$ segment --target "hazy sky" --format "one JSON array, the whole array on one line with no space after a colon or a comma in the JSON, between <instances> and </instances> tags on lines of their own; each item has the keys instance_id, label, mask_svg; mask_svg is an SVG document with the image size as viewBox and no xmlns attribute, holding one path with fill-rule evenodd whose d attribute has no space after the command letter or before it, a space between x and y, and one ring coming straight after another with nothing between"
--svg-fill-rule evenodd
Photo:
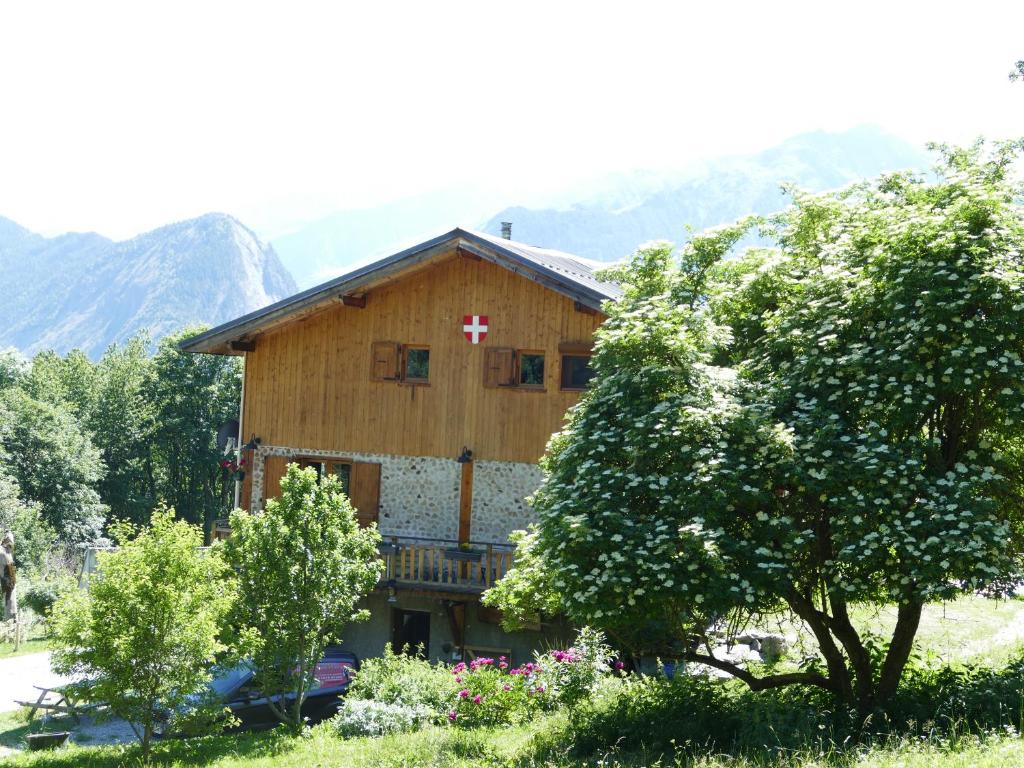
<instances>
[{"instance_id":1,"label":"hazy sky","mask_svg":"<svg viewBox=\"0 0 1024 768\"><path fill-rule=\"evenodd\" d=\"M38 231L93 230L118 238L214 209L235 214L265 235L344 207L363 207L451 184L478 183L519 196L552 189L604 170L677 166L702 158L757 150L799 132L875 123L915 142L1024 136L1024 83L1009 84L1006 74L1024 54L1024 2L673 2L444 2L272 3L184 2L31 2L0 5L0 213Z\"/></svg>"}]
</instances>

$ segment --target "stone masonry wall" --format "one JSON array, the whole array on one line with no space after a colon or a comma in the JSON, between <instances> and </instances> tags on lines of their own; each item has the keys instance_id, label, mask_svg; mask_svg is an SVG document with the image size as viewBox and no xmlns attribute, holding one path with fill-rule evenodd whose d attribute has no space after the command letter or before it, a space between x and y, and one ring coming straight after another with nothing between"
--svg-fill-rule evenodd
<instances>
[{"instance_id":1,"label":"stone masonry wall","mask_svg":"<svg viewBox=\"0 0 1024 768\"><path fill-rule=\"evenodd\" d=\"M534 519L534 512L525 499L536 491L541 484L542 474L538 465L508 462L478 461L474 465L473 486L473 503L471 527L471 540L496 543L506 541L512 531L526 528Z\"/></svg>"},{"instance_id":2,"label":"stone masonry wall","mask_svg":"<svg viewBox=\"0 0 1024 768\"><path fill-rule=\"evenodd\" d=\"M253 458L252 475L252 509L261 509L263 498L264 461L267 456L344 457L357 461L381 464L381 479L379 527L382 535L454 541L458 536L461 464L451 459L356 453L336 450L330 451L280 446L260 446ZM534 514L524 499L538 488L542 477L539 468L530 464L503 462L477 461L474 466L471 540L483 542L504 542L511 531L526 527Z\"/></svg>"}]
</instances>

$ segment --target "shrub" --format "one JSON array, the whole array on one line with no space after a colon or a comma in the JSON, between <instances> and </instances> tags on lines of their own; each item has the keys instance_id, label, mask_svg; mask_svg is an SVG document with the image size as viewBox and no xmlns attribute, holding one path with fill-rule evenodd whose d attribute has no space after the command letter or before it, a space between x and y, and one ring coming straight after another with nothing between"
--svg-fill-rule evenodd
<instances>
[{"instance_id":1,"label":"shrub","mask_svg":"<svg viewBox=\"0 0 1024 768\"><path fill-rule=\"evenodd\" d=\"M313 683L314 670L329 642L340 642L340 630L350 621L365 619L369 614L356 605L375 586L383 567L376 548L381 538L375 526L360 528L349 500L336 477L325 477L321 483L313 469L302 469L296 464L289 464L278 498L268 500L264 511L254 515L238 509L231 514L231 534L224 547L228 561L236 570L239 595L232 620L240 629L239 648L255 662L255 683L266 695L269 710L296 733L305 726L301 708ZM275 700L277 693L289 695Z\"/></svg>"},{"instance_id":2,"label":"shrub","mask_svg":"<svg viewBox=\"0 0 1024 768\"><path fill-rule=\"evenodd\" d=\"M375 700L346 698L332 722L337 734L343 738L350 738L364 736L377 737L389 734L407 732L417 730L434 718L435 713L427 707L390 703Z\"/></svg>"},{"instance_id":3,"label":"shrub","mask_svg":"<svg viewBox=\"0 0 1024 768\"><path fill-rule=\"evenodd\" d=\"M229 574L217 548L201 552L202 529L175 518L173 510L157 509L148 528L137 528L126 521L110 526L120 549L98 554L98 568L87 591L73 590L62 597L54 608L53 631L56 644L52 665L58 673L83 677L79 686L87 700L106 702L110 712L132 723L142 747L142 760L148 763L151 739L160 713L186 706L190 696L202 690L210 678L209 668L216 655L225 649L220 640L220 624L234 596Z\"/></svg>"},{"instance_id":4,"label":"shrub","mask_svg":"<svg viewBox=\"0 0 1024 768\"><path fill-rule=\"evenodd\" d=\"M585 626L579 632L573 646L565 650L553 650L537 658L537 665L542 671L539 676L542 684L550 693L549 699L574 711L579 705L590 698L602 675L610 671L608 663L612 651L607 645L603 633Z\"/></svg>"},{"instance_id":5,"label":"shrub","mask_svg":"<svg viewBox=\"0 0 1024 768\"><path fill-rule=\"evenodd\" d=\"M458 663L452 669L452 675L459 687L447 715L448 721L454 725L464 727L507 724L521 722L539 708L548 708L547 700L551 696L540 676L543 669L531 662L515 668L510 667L504 656L496 660L489 658L476 658L468 664Z\"/></svg>"},{"instance_id":6,"label":"shrub","mask_svg":"<svg viewBox=\"0 0 1024 768\"><path fill-rule=\"evenodd\" d=\"M450 703L457 690L457 685L449 668L441 664L435 665L423 659L403 653L395 654L387 645L382 656L364 661L347 694L348 699L372 700L383 703L411 708L425 708L438 716L448 711Z\"/></svg>"},{"instance_id":7,"label":"shrub","mask_svg":"<svg viewBox=\"0 0 1024 768\"><path fill-rule=\"evenodd\" d=\"M23 589L19 589L19 604L29 608L40 617L48 618L56 601L65 593L76 588L74 581L66 578L49 578L44 580L30 581Z\"/></svg>"}]
</instances>

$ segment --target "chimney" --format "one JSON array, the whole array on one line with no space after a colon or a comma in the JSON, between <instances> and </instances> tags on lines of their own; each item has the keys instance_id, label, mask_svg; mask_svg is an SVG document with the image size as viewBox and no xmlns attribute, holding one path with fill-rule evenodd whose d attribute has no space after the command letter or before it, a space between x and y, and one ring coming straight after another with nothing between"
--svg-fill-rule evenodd
<instances>
[{"instance_id":1,"label":"chimney","mask_svg":"<svg viewBox=\"0 0 1024 768\"><path fill-rule=\"evenodd\" d=\"M504 239L509 240L511 239L512 222L501 222L501 234Z\"/></svg>"}]
</instances>

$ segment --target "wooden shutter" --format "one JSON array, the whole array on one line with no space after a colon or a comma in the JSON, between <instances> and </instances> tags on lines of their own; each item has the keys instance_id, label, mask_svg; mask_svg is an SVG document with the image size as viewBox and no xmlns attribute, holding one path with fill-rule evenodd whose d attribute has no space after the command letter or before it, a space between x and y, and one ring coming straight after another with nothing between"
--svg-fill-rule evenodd
<instances>
[{"instance_id":1,"label":"wooden shutter","mask_svg":"<svg viewBox=\"0 0 1024 768\"><path fill-rule=\"evenodd\" d=\"M265 460L264 465L263 488L263 507L267 500L273 498L280 496L280 481L285 475L289 459L283 456L268 456Z\"/></svg>"},{"instance_id":2,"label":"wooden shutter","mask_svg":"<svg viewBox=\"0 0 1024 768\"><path fill-rule=\"evenodd\" d=\"M515 385L515 351L510 348L486 348L485 356L484 387L503 387Z\"/></svg>"},{"instance_id":3,"label":"wooden shutter","mask_svg":"<svg viewBox=\"0 0 1024 768\"><path fill-rule=\"evenodd\" d=\"M376 463L358 462L353 462L351 468L349 494L350 500L356 511L357 518L361 526L365 527L378 521L379 517L380 484L381 476L381 465Z\"/></svg>"},{"instance_id":4,"label":"wooden shutter","mask_svg":"<svg viewBox=\"0 0 1024 768\"><path fill-rule=\"evenodd\" d=\"M400 373L400 346L397 342L374 342L372 346L371 379L378 381L398 380Z\"/></svg>"},{"instance_id":5,"label":"wooden shutter","mask_svg":"<svg viewBox=\"0 0 1024 768\"><path fill-rule=\"evenodd\" d=\"M247 512L251 510L252 473L251 468L249 466L241 485L239 500L239 507Z\"/></svg>"}]
</instances>

